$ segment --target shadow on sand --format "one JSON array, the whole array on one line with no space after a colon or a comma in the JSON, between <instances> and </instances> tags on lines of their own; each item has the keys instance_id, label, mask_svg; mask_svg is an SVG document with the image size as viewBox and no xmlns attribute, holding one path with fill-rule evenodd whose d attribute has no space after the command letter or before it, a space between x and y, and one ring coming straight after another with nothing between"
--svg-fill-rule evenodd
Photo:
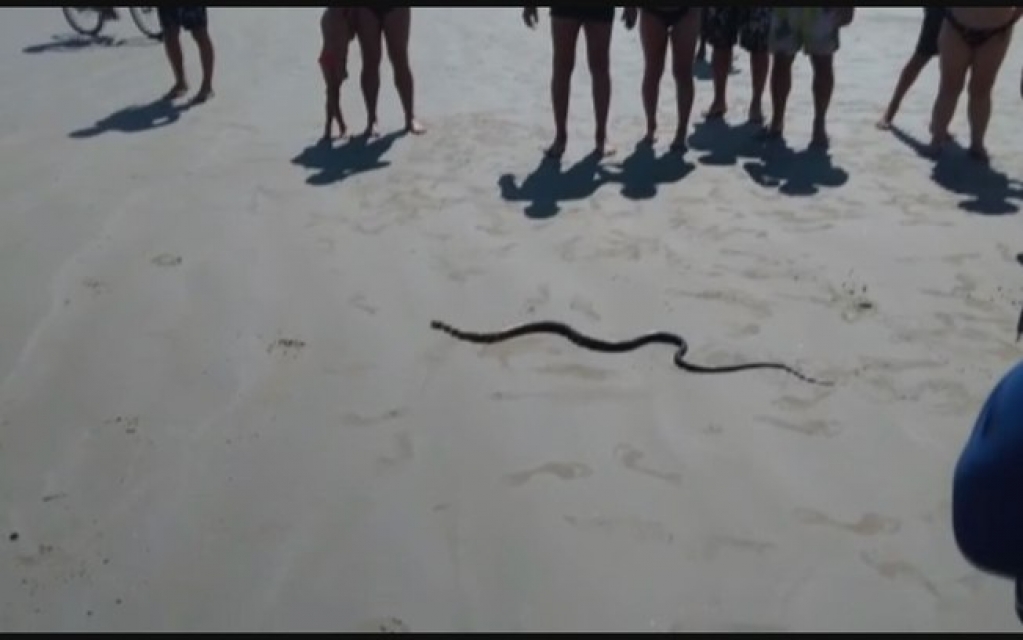
<instances>
[{"instance_id":1,"label":"shadow on sand","mask_svg":"<svg viewBox=\"0 0 1023 640\"><path fill-rule=\"evenodd\" d=\"M957 205L964 211L982 215L1005 215L1018 213L1019 207L1014 201L1023 200L1023 184L986 164L975 160L957 143L952 142L936 157L930 154L926 144L894 125L891 130L895 138L921 156L934 162L931 178L937 185L950 192L967 198Z\"/></svg>"},{"instance_id":2,"label":"shadow on sand","mask_svg":"<svg viewBox=\"0 0 1023 640\"><path fill-rule=\"evenodd\" d=\"M342 181L355 175L387 167L391 163L382 159L397 139L405 136L405 130L394 132L371 139L364 136L351 137L340 146L334 147L330 141L321 140L303 150L299 155L292 159L292 163L317 172L306 179L307 184L315 186L324 186Z\"/></svg>"},{"instance_id":3,"label":"shadow on sand","mask_svg":"<svg viewBox=\"0 0 1023 640\"><path fill-rule=\"evenodd\" d=\"M833 164L829 151L825 148L812 145L801 151L796 151L791 148L781 139L773 139L764 143L758 159L744 163L743 168L755 183L766 188L774 188L783 194L791 196L811 196L817 194L822 187L839 188L848 182L849 176L845 170Z\"/></svg>"},{"instance_id":4,"label":"shadow on sand","mask_svg":"<svg viewBox=\"0 0 1023 640\"><path fill-rule=\"evenodd\" d=\"M137 133L151 130L169 125L177 121L182 113L190 108L190 103L176 104L171 100L164 97L146 104L126 107L98 121L90 127L71 132L69 137L79 139L91 138L108 132Z\"/></svg>"},{"instance_id":5,"label":"shadow on sand","mask_svg":"<svg viewBox=\"0 0 1023 640\"><path fill-rule=\"evenodd\" d=\"M624 197L635 200L653 199L657 194L659 185L677 184L695 170L695 165L686 161L683 155L677 152L667 151L658 156L652 143L642 139L634 148L633 152L619 163L611 165L601 170L605 181L621 184L621 193Z\"/></svg>"},{"instance_id":6,"label":"shadow on sand","mask_svg":"<svg viewBox=\"0 0 1023 640\"><path fill-rule=\"evenodd\" d=\"M740 158L762 158L764 143L756 136L761 130L761 126L753 123L731 125L722 118L713 118L704 120L696 125L688 141L691 149L709 152L698 158L699 163L711 166L735 166Z\"/></svg>"},{"instance_id":7,"label":"shadow on sand","mask_svg":"<svg viewBox=\"0 0 1023 640\"><path fill-rule=\"evenodd\" d=\"M576 163L565 170L560 159L543 156L538 166L519 183L513 174L502 174L498 180L498 185L502 199L511 202L527 202L524 212L527 217L535 219L547 219L559 214L562 202L582 200L591 196L608 181L600 165L601 159L600 154L592 153L583 157Z\"/></svg>"},{"instance_id":8,"label":"shadow on sand","mask_svg":"<svg viewBox=\"0 0 1023 640\"><path fill-rule=\"evenodd\" d=\"M51 41L25 47L22 51L27 54L35 54L53 52L72 52L93 49L128 47L140 47L154 45L160 46L159 42L146 37L122 38L115 38L104 35L90 37L74 34L52 35Z\"/></svg>"}]
</instances>

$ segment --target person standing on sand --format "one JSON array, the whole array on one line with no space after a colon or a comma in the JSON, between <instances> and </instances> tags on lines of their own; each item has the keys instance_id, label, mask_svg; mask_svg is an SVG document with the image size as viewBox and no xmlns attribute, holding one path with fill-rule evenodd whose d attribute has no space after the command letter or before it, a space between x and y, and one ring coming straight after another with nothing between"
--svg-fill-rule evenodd
<instances>
[{"instance_id":1,"label":"person standing on sand","mask_svg":"<svg viewBox=\"0 0 1023 640\"><path fill-rule=\"evenodd\" d=\"M951 138L948 128L953 116L961 93L966 85L966 76L969 71L968 117L971 137L969 155L984 163L990 160L984 142L992 110L991 93L1011 39L1013 28L1021 16L1022 8L1007 7L946 7L945 19L939 37L939 50L941 69L939 89L932 112L930 152L936 155Z\"/></svg>"},{"instance_id":2,"label":"person standing on sand","mask_svg":"<svg viewBox=\"0 0 1023 640\"><path fill-rule=\"evenodd\" d=\"M644 59L644 72L642 84L642 98L647 126L644 142L651 143L656 140L657 126L657 110L660 84L664 69L669 43L672 53L672 72L676 89L677 125L675 135L670 147L673 152L684 152L695 91L693 70L697 41L700 34L702 9L695 7L644 7L640 12L639 26ZM628 18L634 23L636 8L628 8L627 13Z\"/></svg>"},{"instance_id":3,"label":"person standing on sand","mask_svg":"<svg viewBox=\"0 0 1023 640\"><path fill-rule=\"evenodd\" d=\"M577 44L580 31L585 35L588 66L592 80L592 91L596 124L595 137L595 153L601 157L615 154L615 148L608 143L607 130L611 99L610 50L615 8L608 6L580 6L562 7L550 7L551 35L553 52L551 84L551 95L555 124L555 139L544 152L550 158L560 158L566 150L568 134L567 127L572 73L574 69ZM530 6L523 9L522 18L527 27L534 30L539 20L537 7ZM625 25L631 29L635 22Z\"/></svg>"},{"instance_id":4,"label":"person standing on sand","mask_svg":"<svg viewBox=\"0 0 1023 640\"><path fill-rule=\"evenodd\" d=\"M944 19L944 7L923 7L924 16L917 44L914 52L903 68L895 88L890 102L877 127L882 130L889 130L904 97L915 82L921 72L925 68L932 58L938 55L938 41Z\"/></svg>"},{"instance_id":5,"label":"person standing on sand","mask_svg":"<svg viewBox=\"0 0 1023 640\"><path fill-rule=\"evenodd\" d=\"M324 80L326 91L326 100L325 107L326 117L323 137L323 141L330 141L332 137L333 122L337 123L340 137L344 137L348 131L341 109L341 86L348 77L347 62L350 42L355 36L355 27L353 20L355 13L352 9L343 7L327 7L321 16L320 24L322 40L321 51L318 61Z\"/></svg>"},{"instance_id":6,"label":"person standing on sand","mask_svg":"<svg viewBox=\"0 0 1023 640\"><path fill-rule=\"evenodd\" d=\"M772 14L771 8L758 6L707 7L703 10L708 16L706 20L709 42L713 48L712 61L714 97L711 105L705 115L709 119L724 117L727 110L727 84L732 68L734 46L738 43L749 53L752 84L752 95L748 112L748 121L755 124L763 124L762 99L770 66L769 42Z\"/></svg>"},{"instance_id":7,"label":"person standing on sand","mask_svg":"<svg viewBox=\"0 0 1023 640\"><path fill-rule=\"evenodd\" d=\"M171 7L158 7L158 16L163 34L164 48L174 76L174 85L164 98L168 100L176 99L185 95L189 89L185 74L183 56L180 40L180 32L182 28L190 32L198 47L202 72L202 81L199 89L192 101L195 105L204 102L214 96L212 84L214 65L214 49L208 31L207 7L173 6Z\"/></svg>"},{"instance_id":8,"label":"person standing on sand","mask_svg":"<svg viewBox=\"0 0 1023 640\"><path fill-rule=\"evenodd\" d=\"M814 103L814 119L811 146L827 147L829 143L826 127L826 117L834 87L833 57L840 45L839 30L852 22L854 15L854 7L774 7L772 13L769 47L774 57L770 76L772 107L772 121L765 133L768 138L782 138L787 102L791 89L792 67L797 53L803 51L810 57L813 74L812 88Z\"/></svg>"},{"instance_id":9,"label":"person standing on sand","mask_svg":"<svg viewBox=\"0 0 1023 640\"><path fill-rule=\"evenodd\" d=\"M982 571L1015 580L1015 604L1017 615L1023 622L1023 363L1019 363L1003 376L984 404L954 469L952 492L952 525L957 546L967 560Z\"/></svg>"},{"instance_id":10,"label":"person standing on sand","mask_svg":"<svg viewBox=\"0 0 1023 640\"><path fill-rule=\"evenodd\" d=\"M426 130L414 115L414 80L409 61L409 49L411 18L411 7L405 6L382 5L378 6L354 8L356 28L362 55L361 87L367 111L367 124L365 135L372 138L379 134L377 108L380 84L380 68L382 60L382 44L386 43L387 51L393 72L394 81L405 116L405 131L416 135L423 134Z\"/></svg>"}]
</instances>

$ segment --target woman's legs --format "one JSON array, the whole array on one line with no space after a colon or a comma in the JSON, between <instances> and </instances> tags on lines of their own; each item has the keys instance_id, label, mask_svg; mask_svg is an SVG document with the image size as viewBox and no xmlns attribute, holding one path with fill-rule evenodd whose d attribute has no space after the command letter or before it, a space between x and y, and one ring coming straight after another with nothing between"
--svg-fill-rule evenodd
<instances>
[{"instance_id":1,"label":"woman's legs","mask_svg":"<svg viewBox=\"0 0 1023 640\"><path fill-rule=\"evenodd\" d=\"M377 108L380 84L380 68L382 53L382 34L383 28L380 21L374 12L366 8L360 8L357 23L357 34L362 55L362 69L360 79L361 87L367 112L367 123L365 135L372 137L378 134L378 125Z\"/></svg>"},{"instance_id":2,"label":"woman's legs","mask_svg":"<svg viewBox=\"0 0 1023 640\"><path fill-rule=\"evenodd\" d=\"M930 128L932 137L930 150L935 154L950 137L948 129L956 108L959 97L964 87L966 74L971 64L972 53L968 45L946 20L942 27L939 43L940 80L938 93L933 107Z\"/></svg>"},{"instance_id":3,"label":"woman's legs","mask_svg":"<svg viewBox=\"0 0 1023 640\"><path fill-rule=\"evenodd\" d=\"M596 153L603 156L614 155L615 148L607 143L607 129L612 91L610 71L610 46L614 22L587 21L583 26L586 40L588 64L592 80L592 87L596 127L595 132Z\"/></svg>"},{"instance_id":4,"label":"woman's legs","mask_svg":"<svg viewBox=\"0 0 1023 640\"><path fill-rule=\"evenodd\" d=\"M399 7L391 10L387 15L382 25L383 35L387 48L393 71L395 84L405 115L405 125L408 132L415 134L425 133L425 129L416 121L414 109L414 81L409 61L408 48L410 34L411 14L411 7Z\"/></svg>"},{"instance_id":5,"label":"woman's legs","mask_svg":"<svg viewBox=\"0 0 1023 640\"><path fill-rule=\"evenodd\" d=\"M992 110L991 93L1011 40L1011 31L994 36L973 52L968 88L968 117L971 133L970 153L979 160L988 161L988 156L984 141Z\"/></svg>"},{"instance_id":6,"label":"woman's legs","mask_svg":"<svg viewBox=\"0 0 1023 640\"><path fill-rule=\"evenodd\" d=\"M644 71L642 83L642 98L647 124L646 140L651 143L656 139L657 121L657 106L659 95L659 87L664 68L669 34L667 29L660 19L646 11L641 11L639 23L641 41L644 59Z\"/></svg>"},{"instance_id":7,"label":"woman's legs","mask_svg":"<svg viewBox=\"0 0 1023 640\"><path fill-rule=\"evenodd\" d=\"M551 93L556 132L554 141L547 150L547 154L552 157L559 157L564 153L567 143L567 124L570 94L571 78L574 67L577 41L582 22L575 19L551 17L551 30L553 54L552 66Z\"/></svg>"},{"instance_id":8,"label":"woman's legs","mask_svg":"<svg viewBox=\"0 0 1023 640\"><path fill-rule=\"evenodd\" d=\"M693 72L696 45L700 30L700 9L691 9L673 27L670 35L672 48L673 74L676 86L677 102L677 131L671 147L675 150L685 150L689 123L694 99L695 87Z\"/></svg>"}]
</instances>

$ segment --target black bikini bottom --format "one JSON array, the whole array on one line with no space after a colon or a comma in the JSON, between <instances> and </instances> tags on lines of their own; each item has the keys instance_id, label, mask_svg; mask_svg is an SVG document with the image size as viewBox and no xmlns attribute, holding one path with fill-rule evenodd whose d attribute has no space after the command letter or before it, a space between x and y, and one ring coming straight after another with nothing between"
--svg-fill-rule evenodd
<instances>
[{"instance_id":1,"label":"black bikini bottom","mask_svg":"<svg viewBox=\"0 0 1023 640\"><path fill-rule=\"evenodd\" d=\"M1013 27L1016 21L1014 20L1006 24L992 28L981 29L968 27L955 18L950 11L946 11L945 17L948 22L959 34L966 43L972 49L977 49L987 42L992 38L1007 32Z\"/></svg>"},{"instance_id":2,"label":"black bikini bottom","mask_svg":"<svg viewBox=\"0 0 1023 640\"><path fill-rule=\"evenodd\" d=\"M689 7L667 9L661 8L644 8L645 11L658 18L666 28L671 28L689 13Z\"/></svg>"}]
</instances>

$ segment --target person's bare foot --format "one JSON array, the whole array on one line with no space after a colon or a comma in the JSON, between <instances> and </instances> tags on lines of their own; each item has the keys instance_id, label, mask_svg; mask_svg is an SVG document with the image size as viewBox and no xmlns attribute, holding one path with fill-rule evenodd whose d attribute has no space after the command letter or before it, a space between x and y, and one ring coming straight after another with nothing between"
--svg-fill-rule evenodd
<instances>
[{"instance_id":1,"label":"person's bare foot","mask_svg":"<svg viewBox=\"0 0 1023 640\"><path fill-rule=\"evenodd\" d=\"M378 124L375 119L371 119L368 123L363 133L363 136L368 139L374 139L379 137L379 129Z\"/></svg>"},{"instance_id":2,"label":"person's bare foot","mask_svg":"<svg viewBox=\"0 0 1023 640\"><path fill-rule=\"evenodd\" d=\"M406 131L414 135L421 135L426 133L426 129L418 120L414 118L409 118L406 123Z\"/></svg>"},{"instance_id":3,"label":"person's bare foot","mask_svg":"<svg viewBox=\"0 0 1023 640\"><path fill-rule=\"evenodd\" d=\"M567 145L567 137L559 136L544 150L544 154L547 158L556 159L560 159L565 152Z\"/></svg>"},{"instance_id":4,"label":"person's bare foot","mask_svg":"<svg viewBox=\"0 0 1023 640\"><path fill-rule=\"evenodd\" d=\"M617 152L617 148L605 140L598 140L595 147L594 152L598 158L608 158L614 156Z\"/></svg>"},{"instance_id":5,"label":"person's bare foot","mask_svg":"<svg viewBox=\"0 0 1023 640\"><path fill-rule=\"evenodd\" d=\"M668 150L673 153L684 154L689 150L686 141L686 137L684 132L678 132L672 142Z\"/></svg>"},{"instance_id":6,"label":"person's bare foot","mask_svg":"<svg viewBox=\"0 0 1023 640\"><path fill-rule=\"evenodd\" d=\"M829 147L830 141L825 125L822 123L814 125L810 146L817 149L826 149Z\"/></svg>"},{"instance_id":7,"label":"person's bare foot","mask_svg":"<svg viewBox=\"0 0 1023 640\"><path fill-rule=\"evenodd\" d=\"M163 100L174 100L182 97L187 94L189 88L187 83L183 82L178 82L163 96Z\"/></svg>"},{"instance_id":8,"label":"person's bare foot","mask_svg":"<svg viewBox=\"0 0 1023 640\"><path fill-rule=\"evenodd\" d=\"M933 158L937 157L942 151L947 144L953 141L953 137L948 132L940 134L932 134L932 138L929 144L922 151L923 155Z\"/></svg>"},{"instance_id":9,"label":"person's bare foot","mask_svg":"<svg viewBox=\"0 0 1023 640\"><path fill-rule=\"evenodd\" d=\"M969 148L968 153L974 160L983 164L990 164L990 156L983 144L974 144Z\"/></svg>"},{"instance_id":10,"label":"person's bare foot","mask_svg":"<svg viewBox=\"0 0 1023 640\"><path fill-rule=\"evenodd\" d=\"M727 112L727 106L714 101L703 115L706 120L714 120L723 118Z\"/></svg>"},{"instance_id":11,"label":"person's bare foot","mask_svg":"<svg viewBox=\"0 0 1023 640\"><path fill-rule=\"evenodd\" d=\"M645 143L652 144L656 142L657 138L657 122L649 123L648 122L646 134L642 140Z\"/></svg>"},{"instance_id":12,"label":"person's bare foot","mask_svg":"<svg viewBox=\"0 0 1023 640\"><path fill-rule=\"evenodd\" d=\"M202 104L214 97L214 90L210 87L201 87L191 101L194 105Z\"/></svg>"},{"instance_id":13,"label":"person's bare foot","mask_svg":"<svg viewBox=\"0 0 1023 640\"><path fill-rule=\"evenodd\" d=\"M876 128L880 130L885 131L891 130L893 123L893 117L887 113L875 124Z\"/></svg>"},{"instance_id":14,"label":"person's bare foot","mask_svg":"<svg viewBox=\"0 0 1023 640\"><path fill-rule=\"evenodd\" d=\"M762 108L760 104L751 104L748 113L747 121L752 124L758 125L762 125L765 119L764 117Z\"/></svg>"},{"instance_id":15,"label":"person's bare foot","mask_svg":"<svg viewBox=\"0 0 1023 640\"><path fill-rule=\"evenodd\" d=\"M784 137L783 126L776 122L772 122L769 126L762 128L757 135L759 139L767 141L772 140L779 140Z\"/></svg>"}]
</instances>

